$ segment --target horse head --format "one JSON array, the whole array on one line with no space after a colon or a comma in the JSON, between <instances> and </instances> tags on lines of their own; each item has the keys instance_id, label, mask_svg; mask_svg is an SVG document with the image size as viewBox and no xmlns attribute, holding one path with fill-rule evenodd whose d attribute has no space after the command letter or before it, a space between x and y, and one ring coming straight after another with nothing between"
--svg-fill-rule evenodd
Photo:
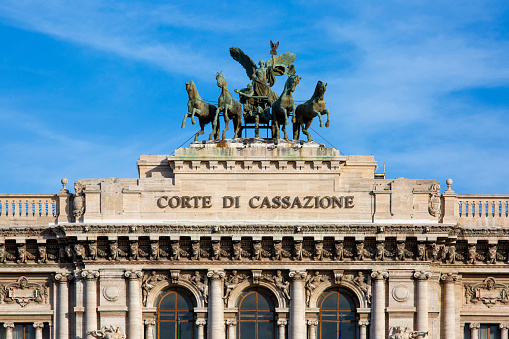
<instances>
[{"instance_id":1,"label":"horse head","mask_svg":"<svg viewBox=\"0 0 509 339\"><path fill-rule=\"evenodd\" d=\"M285 88L284 92L287 93L291 93L295 91L297 85L301 79L302 78L297 75L289 76L285 84Z\"/></svg>"},{"instance_id":2,"label":"horse head","mask_svg":"<svg viewBox=\"0 0 509 339\"><path fill-rule=\"evenodd\" d=\"M323 83L322 81L318 81L316 87L315 86L315 91L313 95L313 98L318 98L323 99L324 94L326 90L327 84L328 83Z\"/></svg>"},{"instance_id":3,"label":"horse head","mask_svg":"<svg viewBox=\"0 0 509 339\"><path fill-rule=\"evenodd\" d=\"M217 72L216 75L217 86L222 88L226 82L221 70L221 72Z\"/></svg>"},{"instance_id":4,"label":"horse head","mask_svg":"<svg viewBox=\"0 0 509 339\"><path fill-rule=\"evenodd\" d=\"M191 81L185 83L186 87L186 90L190 96L196 93L197 91L195 83L191 79Z\"/></svg>"}]
</instances>

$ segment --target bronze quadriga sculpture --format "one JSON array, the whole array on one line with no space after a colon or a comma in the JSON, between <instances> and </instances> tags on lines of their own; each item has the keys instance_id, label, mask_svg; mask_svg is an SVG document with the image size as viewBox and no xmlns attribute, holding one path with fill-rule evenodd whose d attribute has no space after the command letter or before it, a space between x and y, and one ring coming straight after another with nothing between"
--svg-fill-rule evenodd
<instances>
[{"instance_id":1,"label":"bronze quadriga sculpture","mask_svg":"<svg viewBox=\"0 0 509 339\"><path fill-rule=\"evenodd\" d=\"M313 141L311 134L308 132L308 128L310 127L314 117L318 116L320 123L320 127L324 127L322 119L322 115L326 114L327 116L325 127L329 127L329 110L325 108L324 94L326 90L327 85L328 84L318 80L313 96L309 100L302 104L297 106L293 120L294 140L299 140L300 130L307 136L309 142Z\"/></svg>"}]
</instances>

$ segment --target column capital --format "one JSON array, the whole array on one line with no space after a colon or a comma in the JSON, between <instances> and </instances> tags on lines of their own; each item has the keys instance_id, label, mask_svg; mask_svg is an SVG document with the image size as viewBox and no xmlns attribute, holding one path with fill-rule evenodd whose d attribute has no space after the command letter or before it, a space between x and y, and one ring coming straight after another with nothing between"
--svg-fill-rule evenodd
<instances>
[{"instance_id":1,"label":"column capital","mask_svg":"<svg viewBox=\"0 0 509 339\"><path fill-rule=\"evenodd\" d=\"M480 323L470 323L469 326L470 329L479 329L480 327Z\"/></svg>"},{"instance_id":2,"label":"column capital","mask_svg":"<svg viewBox=\"0 0 509 339\"><path fill-rule=\"evenodd\" d=\"M382 271L374 271L371 273L371 277L376 280L383 280L388 278L389 276L388 272Z\"/></svg>"},{"instance_id":3,"label":"column capital","mask_svg":"<svg viewBox=\"0 0 509 339\"><path fill-rule=\"evenodd\" d=\"M37 328L41 328L41 330L44 326L44 323L42 322L34 322L33 325L33 327L37 329Z\"/></svg>"},{"instance_id":4,"label":"column capital","mask_svg":"<svg viewBox=\"0 0 509 339\"><path fill-rule=\"evenodd\" d=\"M359 320L358 325L359 327L363 327L364 325L364 327L369 325L369 320Z\"/></svg>"},{"instance_id":5,"label":"column capital","mask_svg":"<svg viewBox=\"0 0 509 339\"><path fill-rule=\"evenodd\" d=\"M418 271L420 272L415 272L413 276L414 276L414 278L421 281L423 280L427 280L432 276L431 272L427 271Z\"/></svg>"},{"instance_id":6,"label":"column capital","mask_svg":"<svg viewBox=\"0 0 509 339\"><path fill-rule=\"evenodd\" d=\"M81 273L81 275L84 279L89 280L93 280L97 279L100 275L99 271L83 270Z\"/></svg>"},{"instance_id":7,"label":"column capital","mask_svg":"<svg viewBox=\"0 0 509 339\"><path fill-rule=\"evenodd\" d=\"M56 281L63 284L66 283L74 278L71 274L60 273L56 273L54 277L55 281Z\"/></svg>"},{"instance_id":8,"label":"column capital","mask_svg":"<svg viewBox=\"0 0 509 339\"><path fill-rule=\"evenodd\" d=\"M318 322L319 324L318 320L308 320L307 323L309 326L318 326Z\"/></svg>"},{"instance_id":9,"label":"column capital","mask_svg":"<svg viewBox=\"0 0 509 339\"><path fill-rule=\"evenodd\" d=\"M285 319L278 319L277 322L278 327L283 327L287 325L288 321Z\"/></svg>"},{"instance_id":10,"label":"column capital","mask_svg":"<svg viewBox=\"0 0 509 339\"><path fill-rule=\"evenodd\" d=\"M7 329L8 328L14 328L14 326L15 326L13 322L7 322L2 325Z\"/></svg>"},{"instance_id":11,"label":"column capital","mask_svg":"<svg viewBox=\"0 0 509 339\"><path fill-rule=\"evenodd\" d=\"M237 323L236 319L226 319L226 321L225 322L228 327L235 326L237 325Z\"/></svg>"},{"instance_id":12,"label":"column capital","mask_svg":"<svg viewBox=\"0 0 509 339\"><path fill-rule=\"evenodd\" d=\"M206 324L206 319L197 319L195 322L196 326L201 327L201 326L205 326Z\"/></svg>"},{"instance_id":13,"label":"column capital","mask_svg":"<svg viewBox=\"0 0 509 339\"><path fill-rule=\"evenodd\" d=\"M293 279L295 281L303 280L305 279L307 275L306 271L299 271L293 270L289 272L289 277Z\"/></svg>"},{"instance_id":14,"label":"column capital","mask_svg":"<svg viewBox=\"0 0 509 339\"><path fill-rule=\"evenodd\" d=\"M209 270L207 273L207 277L211 279L212 280L219 280L223 278L224 278L225 274L226 273L222 270Z\"/></svg>"},{"instance_id":15,"label":"column capital","mask_svg":"<svg viewBox=\"0 0 509 339\"><path fill-rule=\"evenodd\" d=\"M444 283L454 283L458 280L459 276L452 273L444 273L443 275L442 273L440 280L444 281Z\"/></svg>"},{"instance_id":16,"label":"column capital","mask_svg":"<svg viewBox=\"0 0 509 339\"><path fill-rule=\"evenodd\" d=\"M145 319L144 322L145 325L148 326L155 326L156 322L154 319Z\"/></svg>"},{"instance_id":17,"label":"column capital","mask_svg":"<svg viewBox=\"0 0 509 339\"><path fill-rule=\"evenodd\" d=\"M499 328L502 329L509 329L509 323L501 323L500 325L499 323Z\"/></svg>"},{"instance_id":18,"label":"column capital","mask_svg":"<svg viewBox=\"0 0 509 339\"><path fill-rule=\"evenodd\" d=\"M143 272L140 270L133 270L129 271L125 271L124 274L125 277L131 280L135 280L139 279L143 277Z\"/></svg>"}]
</instances>

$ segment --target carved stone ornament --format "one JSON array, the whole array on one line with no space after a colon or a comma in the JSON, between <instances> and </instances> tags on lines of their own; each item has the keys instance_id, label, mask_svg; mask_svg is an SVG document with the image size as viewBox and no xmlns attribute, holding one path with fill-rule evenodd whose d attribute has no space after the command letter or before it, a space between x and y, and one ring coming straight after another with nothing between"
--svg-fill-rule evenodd
<instances>
[{"instance_id":1,"label":"carved stone ornament","mask_svg":"<svg viewBox=\"0 0 509 339\"><path fill-rule=\"evenodd\" d=\"M424 332L412 331L410 328L402 326L398 326L394 327L390 327L389 332L389 339L408 339L415 338L418 336L425 336L429 333L428 332Z\"/></svg>"},{"instance_id":2,"label":"carved stone ornament","mask_svg":"<svg viewBox=\"0 0 509 339\"><path fill-rule=\"evenodd\" d=\"M105 286L103 289L103 295L106 300L111 301L115 301L119 298L120 294L120 290L119 286L114 284L112 284Z\"/></svg>"},{"instance_id":3,"label":"carved stone ornament","mask_svg":"<svg viewBox=\"0 0 509 339\"><path fill-rule=\"evenodd\" d=\"M441 213L441 200L439 190L440 192L440 183L435 183L430 186L430 193L428 203L428 210L430 214L434 217L439 217Z\"/></svg>"},{"instance_id":4,"label":"carved stone ornament","mask_svg":"<svg viewBox=\"0 0 509 339\"><path fill-rule=\"evenodd\" d=\"M76 219L78 219L84 214L85 210L85 196L83 192L84 188L83 184L79 182L75 182L75 193L73 196L73 214Z\"/></svg>"},{"instance_id":5,"label":"carved stone ornament","mask_svg":"<svg viewBox=\"0 0 509 339\"><path fill-rule=\"evenodd\" d=\"M403 302L409 299L409 292L408 288L404 285L396 285L392 290L392 295L394 299L395 300L399 302Z\"/></svg>"},{"instance_id":6,"label":"carved stone ornament","mask_svg":"<svg viewBox=\"0 0 509 339\"><path fill-rule=\"evenodd\" d=\"M35 283L30 283L25 276L21 276L16 282L10 283L5 285L0 288L0 294L2 297L4 302L9 303L17 302L23 308L31 302L42 303L47 299L48 293L47 288L41 284Z\"/></svg>"},{"instance_id":7,"label":"carved stone ornament","mask_svg":"<svg viewBox=\"0 0 509 339\"><path fill-rule=\"evenodd\" d=\"M86 332L96 338L113 339L126 339L126 337L123 333L122 329L118 326L113 327L115 326L110 325L109 327L105 326L104 326L99 330L97 330Z\"/></svg>"},{"instance_id":8,"label":"carved stone ornament","mask_svg":"<svg viewBox=\"0 0 509 339\"><path fill-rule=\"evenodd\" d=\"M466 290L465 294L466 298L466 302L476 304L480 302L484 303L487 307L491 307L496 304L499 303L505 304L509 303L509 286L503 284L497 283L493 277L488 277L481 283L475 284L465 285Z\"/></svg>"}]
</instances>

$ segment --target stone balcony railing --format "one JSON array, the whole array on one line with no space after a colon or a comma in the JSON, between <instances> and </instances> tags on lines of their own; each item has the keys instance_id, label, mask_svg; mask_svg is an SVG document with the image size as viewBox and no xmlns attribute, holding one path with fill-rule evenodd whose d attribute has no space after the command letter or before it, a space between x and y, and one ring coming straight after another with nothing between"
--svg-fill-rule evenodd
<instances>
[{"instance_id":1,"label":"stone balcony railing","mask_svg":"<svg viewBox=\"0 0 509 339\"><path fill-rule=\"evenodd\" d=\"M457 218L458 216L458 224L465 226L490 227L499 226L497 227L509 226L509 195L476 195L466 194L464 195L457 195L455 207Z\"/></svg>"},{"instance_id":2,"label":"stone balcony railing","mask_svg":"<svg viewBox=\"0 0 509 339\"><path fill-rule=\"evenodd\" d=\"M70 220L70 215L68 212L68 208L70 194L67 192L63 192L56 194L0 194L0 226L28 226L33 225L42 226Z\"/></svg>"}]
</instances>

